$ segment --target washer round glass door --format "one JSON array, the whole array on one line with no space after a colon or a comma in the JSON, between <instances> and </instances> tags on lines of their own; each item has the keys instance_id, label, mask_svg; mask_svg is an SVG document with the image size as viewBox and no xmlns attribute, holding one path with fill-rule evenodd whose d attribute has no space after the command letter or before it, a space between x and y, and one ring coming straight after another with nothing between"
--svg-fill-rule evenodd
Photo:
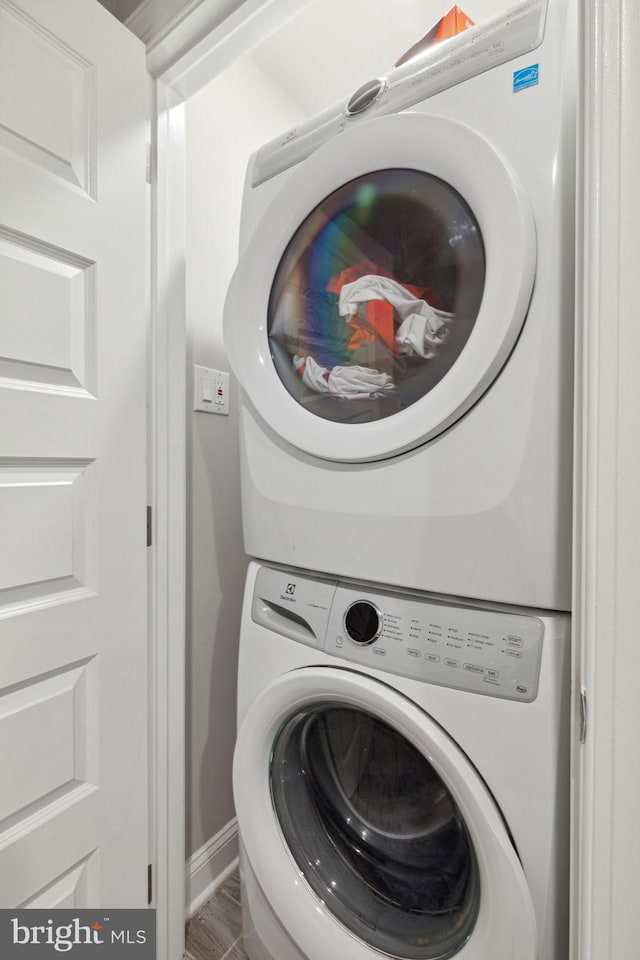
<instances>
[{"instance_id":1,"label":"washer round glass door","mask_svg":"<svg viewBox=\"0 0 640 960\"><path fill-rule=\"evenodd\" d=\"M296 168L262 214L232 279L225 306L225 341L233 369L257 412L277 434L307 453L339 461L377 460L408 450L438 435L467 411L490 385L507 359L525 320L535 276L535 228L524 190L514 171L489 143L471 128L446 118L417 114L402 114L359 123L325 145Z\"/></svg>"},{"instance_id":2,"label":"washer round glass door","mask_svg":"<svg viewBox=\"0 0 640 960\"><path fill-rule=\"evenodd\" d=\"M479 907L480 888L476 856L466 825L447 785L428 760L402 734L367 711L330 701L301 709L290 717L275 740L271 768L271 789L274 808L286 842L311 889L352 933L384 954L420 960L455 956L471 935Z\"/></svg>"},{"instance_id":3,"label":"washer round glass door","mask_svg":"<svg viewBox=\"0 0 640 960\"><path fill-rule=\"evenodd\" d=\"M240 728L234 761L234 790L240 833L249 863L277 916L308 960L322 960L333 955L365 960L388 956L410 960L481 960L534 960L536 939L531 899L520 864L503 821L485 785L461 750L427 714L393 688L351 670L311 667L293 671L274 682L252 704Z\"/></svg>"}]
</instances>

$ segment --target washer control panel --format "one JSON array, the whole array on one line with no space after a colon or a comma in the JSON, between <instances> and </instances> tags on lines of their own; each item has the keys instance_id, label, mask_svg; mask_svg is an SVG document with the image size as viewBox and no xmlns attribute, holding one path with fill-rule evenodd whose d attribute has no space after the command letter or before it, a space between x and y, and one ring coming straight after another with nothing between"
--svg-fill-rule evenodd
<instances>
[{"instance_id":1,"label":"washer control panel","mask_svg":"<svg viewBox=\"0 0 640 960\"><path fill-rule=\"evenodd\" d=\"M338 583L334 595L324 649L347 660L401 675L453 687L525 701L534 700L537 693L544 629L543 623L539 618L486 609L457 606L405 596L364 592ZM351 635L348 611L358 611L362 625L356 637ZM378 615L379 627L373 632Z\"/></svg>"},{"instance_id":2,"label":"washer control panel","mask_svg":"<svg viewBox=\"0 0 640 960\"><path fill-rule=\"evenodd\" d=\"M379 590L262 566L257 575L251 618L268 629L347 661L418 680L509 699L530 702L537 696L545 624L541 617L513 612L489 605L455 605L439 599Z\"/></svg>"}]
</instances>

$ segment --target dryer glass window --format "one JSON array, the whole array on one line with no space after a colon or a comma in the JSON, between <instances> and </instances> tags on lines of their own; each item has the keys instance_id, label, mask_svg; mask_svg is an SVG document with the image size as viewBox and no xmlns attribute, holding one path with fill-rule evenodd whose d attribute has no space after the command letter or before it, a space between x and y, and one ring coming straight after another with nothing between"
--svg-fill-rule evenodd
<instances>
[{"instance_id":1,"label":"dryer glass window","mask_svg":"<svg viewBox=\"0 0 640 960\"><path fill-rule=\"evenodd\" d=\"M325 703L294 714L281 730L273 751L271 771L272 799L286 842L312 889L343 925L382 954L415 960L455 957L468 940L477 918L480 896L479 871L470 836L450 790L426 758L397 731L370 714L336 703Z\"/></svg>"},{"instance_id":2,"label":"dryer glass window","mask_svg":"<svg viewBox=\"0 0 640 960\"><path fill-rule=\"evenodd\" d=\"M461 195L441 179L412 169L380 170L345 184L316 207L299 227L283 255L272 286L268 314L268 333L272 358L281 381L298 402L322 418L346 423L369 422L398 413L430 392L454 364L470 336L480 308L485 280L485 253L479 224Z\"/></svg>"}]
</instances>

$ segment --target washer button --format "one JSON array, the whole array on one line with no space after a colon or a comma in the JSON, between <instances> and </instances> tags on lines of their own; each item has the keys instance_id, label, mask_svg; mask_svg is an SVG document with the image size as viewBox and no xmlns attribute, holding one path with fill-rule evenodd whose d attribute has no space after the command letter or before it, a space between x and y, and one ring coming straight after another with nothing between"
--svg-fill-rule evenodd
<instances>
[{"instance_id":1,"label":"washer button","mask_svg":"<svg viewBox=\"0 0 640 960\"><path fill-rule=\"evenodd\" d=\"M464 665L464 670L470 672L477 674L484 674L484 667L474 664L466 663Z\"/></svg>"}]
</instances>

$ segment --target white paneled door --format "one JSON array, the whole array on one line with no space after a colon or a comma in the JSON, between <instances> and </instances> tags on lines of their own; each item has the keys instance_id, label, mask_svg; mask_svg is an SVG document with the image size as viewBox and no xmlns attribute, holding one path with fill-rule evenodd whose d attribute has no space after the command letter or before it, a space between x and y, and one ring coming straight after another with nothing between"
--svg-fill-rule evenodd
<instances>
[{"instance_id":1,"label":"white paneled door","mask_svg":"<svg viewBox=\"0 0 640 960\"><path fill-rule=\"evenodd\" d=\"M0 906L146 906L148 849L146 560L145 153L146 81L144 46L93 0L0 0Z\"/></svg>"}]
</instances>

